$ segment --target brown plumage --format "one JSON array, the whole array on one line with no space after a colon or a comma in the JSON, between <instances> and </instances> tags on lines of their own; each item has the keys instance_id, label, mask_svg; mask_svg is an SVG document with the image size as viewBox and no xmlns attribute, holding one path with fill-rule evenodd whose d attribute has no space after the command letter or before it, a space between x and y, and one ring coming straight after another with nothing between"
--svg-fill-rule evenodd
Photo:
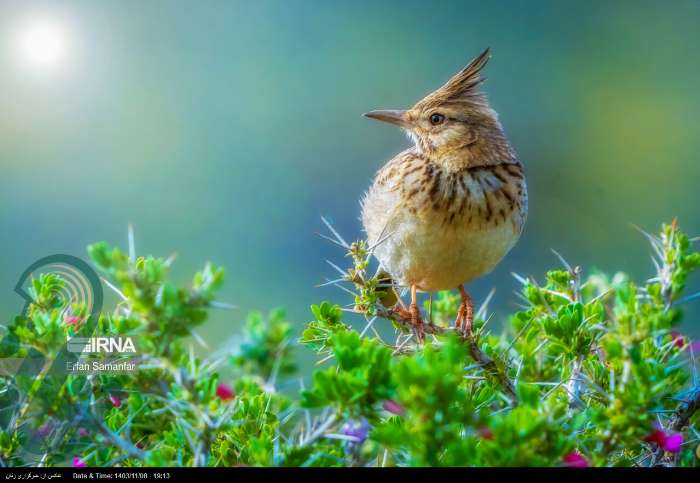
<instances>
[{"instance_id":1,"label":"brown plumage","mask_svg":"<svg viewBox=\"0 0 700 483\"><path fill-rule=\"evenodd\" d=\"M457 325L471 328L471 301L461 285L492 270L519 238L527 215L527 192L523 168L504 133L496 113L479 87L483 80L481 73L489 58L488 48L441 87L405 111L384 110L367 113L368 117L399 125L409 134L415 145L400 153L379 170L372 186L362 201L363 221L370 245L389 235L374 251L384 269L397 281L412 288L411 315L420 338L422 321L416 303L416 290L432 291L459 288L464 298Z\"/></svg>"}]
</instances>

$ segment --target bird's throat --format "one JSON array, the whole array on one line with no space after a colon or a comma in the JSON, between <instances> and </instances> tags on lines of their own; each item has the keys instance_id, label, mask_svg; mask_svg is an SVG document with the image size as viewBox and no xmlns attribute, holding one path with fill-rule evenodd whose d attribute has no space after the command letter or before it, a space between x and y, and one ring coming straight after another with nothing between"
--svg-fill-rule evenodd
<instances>
[{"instance_id":1,"label":"bird's throat","mask_svg":"<svg viewBox=\"0 0 700 483\"><path fill-rule=\"evenodd\" d=\"M466 169L498 165L505 163L511 163L517 160L515 153L507 140L504 136L490 137L483 138L470 138L455 140L455 142L435 147L426 154L432 162L442 167L448 172L460 172Z\"/></svg>"}]
</instances>

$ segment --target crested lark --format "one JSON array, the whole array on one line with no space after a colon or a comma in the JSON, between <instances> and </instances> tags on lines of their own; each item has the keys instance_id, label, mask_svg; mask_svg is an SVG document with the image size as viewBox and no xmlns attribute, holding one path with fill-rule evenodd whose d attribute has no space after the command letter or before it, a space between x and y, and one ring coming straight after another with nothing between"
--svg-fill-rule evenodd
<instances>
[{"instance_id":1,"label":"crested lark","mask_svg":"<svg viewBox=\"0 0 700 483\"><path fill-rule=\"evenodd\" d=\"M384 269L401 285L412 288L410 311L394 309L412 322L419 340L423 340L423 324L416 299L416 291L434 291L458 288L462 301L455 324L465 334L472 334L473 304L463 284L491 271L515 244L521 234L527 213L527 194L523 167L506 137L496 114L478 88L482 81L481 72L489 57L488 48L444 85L407 110L380 110L369 112L364 116L398 125L407 132L414 146L398 154L379 170L371 187L362 200L362 218L370 246L380 242L374 252Z\"/></svg>"}]
</instances>

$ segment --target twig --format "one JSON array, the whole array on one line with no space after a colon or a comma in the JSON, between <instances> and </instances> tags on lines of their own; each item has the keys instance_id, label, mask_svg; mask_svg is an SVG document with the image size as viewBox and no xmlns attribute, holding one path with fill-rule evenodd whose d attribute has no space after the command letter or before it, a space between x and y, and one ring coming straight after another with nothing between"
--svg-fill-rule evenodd
<instances>
[{"instance_id":1,"label":"twig","mask_svg":"<svg viewBox=\"0 0 700 483\"><path fill-rule=\"evenodd\" d=\"M307 446L313 442L320 437L324 435L325 431L329 429L330 427L335 421L337 417L335 414L333 414L325 421L312 433L302 441L299 445L299 447L303 447Z\"/></svg>"},{"instance_id":2,"label":"twig","mask_svg":"<svg viewBox=\"0 0 700 483\"><path fill-rule=\"evenodd\" d=\"M471 356L482 368L487 374L498 382L511 401L513 406L517 405L517 395L512 382L504 372L500 370L497 363L481 350L478 344L477 339L471 330L471 327L465 327L465 331L461 336L462 341L467 343Z\"/></svg>"},{"instance_id":3,"label":"twig","mask_svg":"<svg viewBox=\"0 0 700 483\"><path fill-rule=\"evenodd\" d=\"M517 396L512 382L508 377L506 373L499 368L498 364L483 351L479 345L477 335L473 330L473 317L471 311L471 304L468 306L463 303L460 307L457 318L462 320L462 326L460 332L461 340L467 344L470 354L475 361L479 363L488 376L499 383L513 406L517 405ZM470 300L468 294L461 288L463 300Z\"/></svg>"},{"instance_id":4,"label":"twig","mask_svg":"<svg viewBox=\"0 0 700 483\"><path fill-rule=\"evenodd\" d=\"M700 385L692 390L690 399L680 405L671 421L671 428L675 431L679 432L688 425L689 421L696 411L700 410Z\"/></svg>"},{"instance_id":5,"label":"twig","mask_svg":"<svg viewBox=\"0 0 700 483\"><path fill-rule=\"evenodd\" d=\"M579 394L582 386L582 382L580 376L584 355L579 354L572 363L571 374L565 386L568 394L569 409L573 409L580 401Z\"/></svg>"}]
</instances>

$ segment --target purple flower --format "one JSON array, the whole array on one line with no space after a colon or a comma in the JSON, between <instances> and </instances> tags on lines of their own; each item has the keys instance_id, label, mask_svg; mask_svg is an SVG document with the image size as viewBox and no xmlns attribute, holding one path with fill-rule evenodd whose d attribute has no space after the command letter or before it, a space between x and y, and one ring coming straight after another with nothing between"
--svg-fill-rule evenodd
<instances>
[{"instance_id":1,"label":"purple flower","mask_svg":"<svg viewBox=\"0 0 700 483\"><path fill-rule=\"evenodd\" d=\"M405 416L405 408L395 401L391 400L385 400L383 404L383 408L387 411L393 414L400 416Z\"/></svg>"},{"instance_id":2,"label":"purple flower","mask_svg":"<svg viewBox=\"0 0 700 483\"><path fill-rule=\"evenodd\" d=\"M76 468L83 468L87 467L87 465L84 460L83 460L79 457L74 457L72 461L72 466Z\"/></svg>"},{"instance_id":3,"label":"purple flower","mask_svg":"<svg viewBox=\"0 0 700 483\"><path fill-rule=\"evenodd\" d=\"M370 426L366 419L363 418L358 421L352 420L348 420L341 430L342 434L355 439L345 441L345 448L346 454L351 454L356 452L366 440L369 434Z\"/></svg>"},{"instance_id":4,"label":"purple flower","mask_svg":"<svg viewBox=\"0 0 700 483\"><path fill-rule=\"evenodd\" d=\"M110 401L114 407L119 408L121 407L122 403L121 399L118 397L114 395L110 395L109 398Z\"/></svg>"},{"instance_id":5,"label":"purple flower","mask_svg":"<svg viewBox=\"0 0 700 483\"><path fill-rule=\"evenodd\" d=\"M78 433L79 437L88 437L89 435L89 431L85 428L84 427L80 427L78 430Z\"/></svg>"},{"instance_id":6,"label":"purple flower","mask_svg":"<svg viewBox=\"0 0 700 483\"><path fill-rule=\"evenodd\" d=\"M369 424L366 419L362 418L361 420L357 421L350 420L343 426L342 431L344 435L356 438L357 441L353 442L357 444L362 444L367 439L369 432L370 428Z\"/></svg>"},{"instance_id":7,"label":"purple flower","mask_svg":"<svg viewBox=\"0 0 700 483\"><path fill-rule=\"evenodd\" d=\"M45 438L50 435L53 429L53 424L52 424L48 422L36 429L36 434L42 438Z\"/></svg>"},{"instance_id":8,"label":"purple flower","mask_svg":"<svg viewBox=\"0 0 700 483\"><path fill-rule=\"evenodd\" d=\"M566 467L573 468L584 468L589 466L587 460L582 454L577 451L572 451L566 455L562 458L562 462Z\"/></svg>"}]
</instances>

